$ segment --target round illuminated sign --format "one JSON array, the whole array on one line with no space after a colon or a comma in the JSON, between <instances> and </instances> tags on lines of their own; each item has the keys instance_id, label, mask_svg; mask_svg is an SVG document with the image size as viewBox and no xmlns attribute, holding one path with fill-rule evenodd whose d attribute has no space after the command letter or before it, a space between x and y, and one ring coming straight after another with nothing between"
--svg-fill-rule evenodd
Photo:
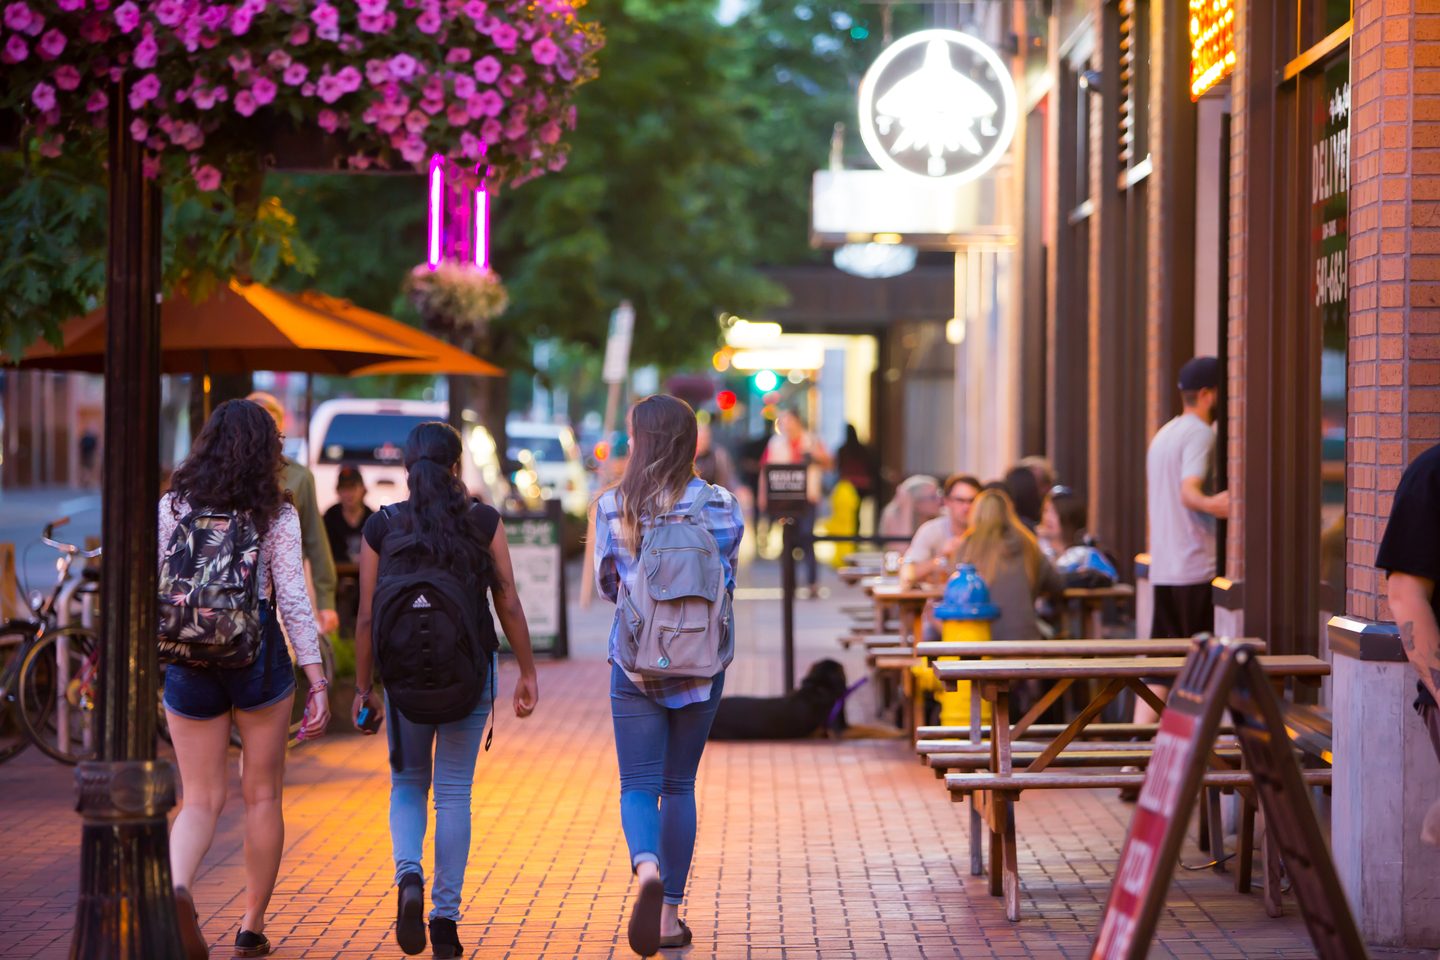
<instances>
[{"instance_id":1,"label":"round illuminated sign","mask_svg":"<svg viewBox=\"0 0 1440 960\"><path fill-rule=\"evenodd\" d=\"M995 50L963 32L935 29L910 34L886 48L868 70L859 89L859 116L862 139L881 169L937 180L963 181L976 178L994 166L1008 148L1015 132L1018 106L1013 78Z\"/></svg>"}]
</instances>

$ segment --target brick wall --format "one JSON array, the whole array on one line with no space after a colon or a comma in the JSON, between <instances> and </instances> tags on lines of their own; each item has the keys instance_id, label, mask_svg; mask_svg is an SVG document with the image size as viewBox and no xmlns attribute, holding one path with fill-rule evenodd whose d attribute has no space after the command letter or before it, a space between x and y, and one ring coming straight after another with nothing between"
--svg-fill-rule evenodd
<instances>
[{"instance_id":1,"label":"brick wall","mask_svg":"<svg viewBox=\"0 0 1440 960\"><path fill-rule=\"evenodd\" d=\"M1393 493L1406 463L1440 439L1440 3L1435 0L1355 0L1351 74L1349 266L1350 326L1348 385L1347 507L1348 511L1348 613L1369 619L1388 619L1383 580L1373 567L1375 551L1390 511Z\"/></svg>"}]
</instances>

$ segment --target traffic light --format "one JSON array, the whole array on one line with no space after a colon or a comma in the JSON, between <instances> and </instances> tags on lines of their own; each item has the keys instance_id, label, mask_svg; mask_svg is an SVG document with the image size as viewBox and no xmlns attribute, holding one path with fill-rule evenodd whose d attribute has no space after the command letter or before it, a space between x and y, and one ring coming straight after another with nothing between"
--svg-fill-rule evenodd
<instances>
[{"instance_id":1,"label":"traffic light","mask_svg":"<svg viewBox=\"0 0 1440 960\"><path fill-rule=\"evenodd\" d=\"M772 370L760 370L754 374L753 381L755 387L758 392L762 394L767 394L775 390L778 386L780 382L779 376Z\"/></svg>"},{"instance_id":2,"label":"traffic light","mask_svg":"<svg viewBox=\"0 0 1440 960\"><path fill-rule=\"evenodd\" d=\"M716 397L716 404L718 409L723 412L729 411L735 407L738 401L738 398L735 392L727 389L719 392Z\"/></svg>"}]
</instances>

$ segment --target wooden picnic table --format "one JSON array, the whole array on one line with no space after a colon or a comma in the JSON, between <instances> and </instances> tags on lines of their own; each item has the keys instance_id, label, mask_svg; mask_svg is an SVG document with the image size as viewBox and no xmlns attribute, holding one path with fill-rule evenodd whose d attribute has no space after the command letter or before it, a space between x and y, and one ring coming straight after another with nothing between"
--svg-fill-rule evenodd
<instances>
[{"instance_id":1,"label":"wooden picnic table","mask_svg":"<svg viewBox=\"0 0 1440 960\"><path fill-rule=\"evenodd\" d=\"M1034 679L1057 681L1017 724L994 723L988 774L948 774L945 783L954 795L969 794L972 802L972 872L981 873L977 821L983 818L990 834L990 893L1005 896L1008 919L1019 920L1019 887L1014 808L1028 776L1038 785L1084 788L1087 778L1102 786L1103 777L1068 777L1062 784L1037 777L1096 719L1115 696L1128 687L1162 713L1166 704L1142 681L1177 678L1186 663L1184 656L1102 656L1089 658L1052 656L1021 659L941 660L932 667L948 689L969 681L973 697L990 702L993 718L1008 718L1011 685ZM1086 706L1047 746L1029 761L1024 772L1016 775L1012 741L1072 684L1081 679L1101 680L1099 688ZM1264 673L1278 682L1292 678L1317 680L1330 672L1329 663L1314 657L1301 655L1256 657ZM972 708L973 742L977 742L980 710ZM991 654L994 642L970 645ZM986 785L976 789L969 785L978 779ZM1073 641L1051 641L1062 648Z\"/></svg>"},{"instance_id":2,"label":"wooden picnic table","mask_svg":"<svg viewBox=\"0 0 1440 960\"><path fill-rule=\"evenodd\" d=\"M932 584L918 584L910 587L895 581L873 585L869 591L875 603L877 628L882 630L886 611L892 607L897 610L902 636L908 637L912 643L918 642L921 636L921 625L926 607L930 602L943 596L944 586Z\"/></svg>"},{"instance_id":3,"label":"wooden picnic table","mask_svg":"<svg viewBox=\"0 0 1440 960\"><path fill-rule=\"evenodd\" d=\"M1130 584L1119 583L1107 587L1089 588L1066 588L1063 593L1063 599L1067 607L1066 616L1070 621L1073 629L1072 637L1103 637L1103 617L1105 605L1112 601L1134 602L1135 588Z\"/></svg>"}]
</instances>

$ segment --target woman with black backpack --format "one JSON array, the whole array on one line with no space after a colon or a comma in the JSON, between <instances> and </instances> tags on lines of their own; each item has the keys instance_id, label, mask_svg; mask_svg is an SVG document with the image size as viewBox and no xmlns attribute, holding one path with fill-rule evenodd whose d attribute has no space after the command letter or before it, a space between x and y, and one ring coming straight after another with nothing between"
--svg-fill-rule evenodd
<instances>
[{"instance_id":1,"label":"woman with black backpack","mask_svg":"<svg viewBox=\"0 0 1440 960\"><path fill-rule=\"evenodd\" d=\"M505 531L498 511L472 498L459 478L462 446L459 434L444 422L419 423L408 436L404 450L410 499L383 508L365 523L360 560L360 603L356 628L356 693L351 717L362 732L373 735L387 712L392 780L390 822L397 887L397 941L405 954L419 954L426 945L421 854L427 819L427 796L433 784L436 826L435 859L429 938L435 957L451 958L463 955L456 927L471 837L470 802L478 751L495 696L498 642L487 593L521 669L512 700L517 717L529 716L538 701L538 685L527 625L516 588ZM383 700L371 692L377 667L386 687Z\"/></svg>"},{"instance_id":2,"label":"woman with black backpack","mask_svg":"<svg viewBox=\"0 0 1440 960\"><path fill-rule=\"evenodd\" d=\"M648 957L662 947L685 947L693 941L691 931L678 916L694 851L696 831L695 777L720 699L735 640L731 607L744 518L735 496L723 487L709 485L696 474L697 422L692 407L675 397L657 394L635 403L628 416L632 452L621 480L599 496L594 509L595 577L600 594L618 605L609 638L611 706L620 775L620 812L638 889L628 928L629 945L637 954Z\"/></svg>"},{"instance_id":3,"label":"woman with black backpack","mask_svg":"<svg viewBox=\"0 0 1440 960\"><path fill-rule=\"evenodd\" d=\"M321 736L330 716L315 616L307 591L298 514L281 489L282 442L272 416L250 400L233 400L218 405L198 436L189 457L174 471L170 490L159 502L159 655L167 664L163 703L181 777L183 804L170 833L170 857L181 933L187 960L201 960L209 955L189 887L210 844L227 794L227 761L232 717L243 741L242 792L245 808L246 908L235 944L235 957L263 957L272 951L263 931L283 849L284 829L281 804L285 756L296 681L276 609L309 683L301 737Z\"/></svg>"}]
</instances>

